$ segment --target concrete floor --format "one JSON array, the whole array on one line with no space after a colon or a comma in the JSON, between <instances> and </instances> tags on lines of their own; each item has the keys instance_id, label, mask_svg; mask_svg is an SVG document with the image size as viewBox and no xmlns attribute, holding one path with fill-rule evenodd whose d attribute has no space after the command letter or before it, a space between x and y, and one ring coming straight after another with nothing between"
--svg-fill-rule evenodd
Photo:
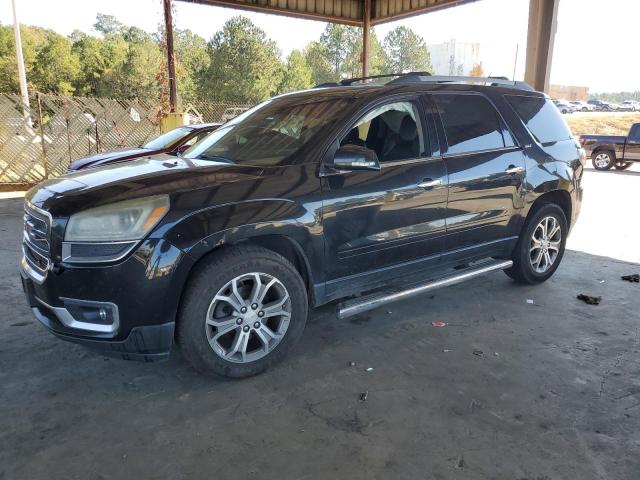
<instances>
[{"instance_id":1,"label":"concrete floor","mask_svg":"<svg viewBox=\"0 0 640 480\"><path fill-rule=\"evenodd\" d=\"M0 452L0 479L225 479L262 478L569 480L640 479L640 366L639 353L640 285L620 281L620 275L640 271L638 260L638 216L635 197L640 175L588 172L583 214L571 240L571 247L556 275L548 283L534 287L517 286L500 272L475 281L401 303L346 321L335 321L330 307L314 312L300 345L287 360L266 374L240 382L200 376L187 365L178 352L165 364L139 364L104 358L54 338L33 320L21 293L17 273L22 199L0 199ZM574 299L579 292L603 295L603 304L591 307ZM431 327L432 320L450 324L443 328ZM363 391L368 391L367 401L358 400ZM605 242L612 242L610 256Z\"/></svg>"}]
</instances>

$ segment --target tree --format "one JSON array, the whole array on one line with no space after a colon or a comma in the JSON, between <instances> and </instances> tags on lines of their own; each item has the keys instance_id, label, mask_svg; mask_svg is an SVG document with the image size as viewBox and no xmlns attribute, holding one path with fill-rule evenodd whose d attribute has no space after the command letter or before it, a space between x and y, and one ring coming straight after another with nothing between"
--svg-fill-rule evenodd
<instances>
[{"instance_id":1,"label":"tree","mask_svg":"<svg viewBox=\"0 0 640 480\"><path fill-rule=\"evenodd\" d=\"M312 85L312 73L306 62L304 55L298 50L293 50L288 57L286 63L282 80L278 89L278 93L283 93L310 88Z\"/></svg>"},{"instance_id":2,"label":"tree","mask_svg":"<svg viewBox=\"0 0 640 480\"><path fill-rule=\"evenodd\" d=\"M241 103L256 103L275 94L283 76L283 64L279 57L280 53L275 43L267 37L264 31L256 26L247 17L237 16L226 21L221 31L217 32L209 43L210 64L200 77L200 97L214 100Z\"/></svg>"},{"instance_id":3,"label":"tree","mask_svg":"<svg viewBox=\"0 0 640 480\"><path fill-rule=\"evenodd\" d=\"M484 76L484 72L482 64L482 62L480 62L476 64L475 63L472 69L470 70L469 75L473 77L482 77Z\"/></svg>"},{"instance_id":4,"label":"tree","mask_svg":"<svg viewBox=\"0 0 640 480\"><path fill-rule=\"evenodd\" d=\"M337 81L338 77L334 72L332 65L331 65L326 47L319 42L313 41L308 44L304 50L303 56L304 55L306 63L310 70L313 85Z\"/></svg>"},{"instance_id":5,"label":"tree","mask_svg":"<svg viewBox=\"0 0 640 480\"><path fill-rule=\"evenodd\" d=\"M334 78L338 79L346 77L352 77L354 73L358 71L357 67L359 63L361 37L359 28L335 24L328 24L324 31L321 35L319 43L322 45L324 54L332 69Z\"/></svg>"},{"instance_id":6,"label":"tree","mask_svg":"<svg viewBox=\"0 0 640 480\"><path fill-rule=\"evenodd\" d=\"M32 72L32 80L37 86L39 90L45 93L53 93L65 95L69 95L73 93L75 89L74 85L75 81L80 73L80 63L77 55L72 52L71 45L68 39L54 32L49 32L46 45L38 52L35 65Z\"/></svg>"},{"instance_id":7,"label":"tree","mask_svg":"<svg viewBox=\"0 0 640 480\"><path fill-rule=\"evenodd\" d=\"M429 53L423 38L407 27L401 26L389 32L385 38L383 43L383 47L386 55L386 70L389 72L399 73L413 71L432 71L432 67Z\"/></svg>"},{"instance_id":8,"label":"tree","mask_svg":"<svg viewBox=\"0 0 640 480\"><path fill-rule=\"evenodd\" d=\"M106 14L97 13L96 17L96 21L93 26L95 30L105 35L122 34L126 29L125 25L118 21L114 16Z\"/></svg>"},{"instance_id":9,"label":"tree","mask_svg":"<svg viewBox=\"0 0 640 480\"><path fill-rule=\"evenodd\" d=\"M0 26L0 92L15 93L19 93L19 88L17 66L17 61L15 53L14 33L12 27L8 26ZM39 27L32 27L23 25L20 27L22 39L23 54L28 83L31 89L37 89L37 85L33 84L32 72L37 60L38 52L46 45L51 32Z\"/></svg>"},{"instance_id":10,"label":"tree","mask_svg":"<svg viewBox=\"0 0 640 480\"><path fill-rule=\"evenodd\" d=\"M128 46L120 35L107 35L103 39L87 35L81 32L76 31L71 34L72 43L72 51L78 56L80 64L80 73L75 83L75 94L94 96L114 96L113 87L110 82L110 77L115 69L125 62Z\"/></svg>"},{"instance_id":11,"label":"tree","mask_svg":"<svg viewBox=\"0 0 640 480\"><path fill-rule=\"evenodd\" d=\"M198 98L198 80L202 75L210 66L210 59L207 49L207 43L205 39L189 30L180 30L176 29L174 32L174 39L176 62L176 71L178 95L183 102L192 102Z\"/></svg>"}]
</instances>

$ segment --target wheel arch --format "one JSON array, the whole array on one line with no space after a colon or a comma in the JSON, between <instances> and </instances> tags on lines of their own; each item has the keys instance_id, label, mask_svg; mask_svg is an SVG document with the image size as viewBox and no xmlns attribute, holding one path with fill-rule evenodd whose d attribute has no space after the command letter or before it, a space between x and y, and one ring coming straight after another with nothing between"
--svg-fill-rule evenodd
<instances>
[{"instance_id":1,"label":"wheel arch","mask_svg":"<svg viewBox=\"0 0 640 480\"><path fill-rule=\"evenodd\" d=\"M536 198L536 199L531 205L527 214L525 223L539 210L542 205L550 203L557 204L563 211L567 221L567 225L571 225L572 223L573 208L571 196L568 191L560 189L547 191Z\"/></svg>"},{"instance_id":2,"label":"wheel arch","mask_svg":"<svg viewBox=\"0 0 640 480\"><path fill-rule=\"evenodd\" d=\"M616 158L616 153L614 145L608 144L601 144L603 145L599 145L592 149L591 157L592 159L599 153L603 152L604 151L609 152L613 155L613 159L615 162Z\"/></svg>"},{"instance_id":3,"label":"wheel arch","mask_svg":"<svg viewBox=\"0 0 640 480\"><path fill-rule=\"evenodd\" d=\"M181 296L182 298L192 276L213 256L239 245L251 245L261 247L280 255L289 261L299 273L307 290L311 302L315 304L318 294L315 276L307 254L297 238L280 233L269 233L249 235L235 235L231 234L225 235L225 232L220 232L215 240L210 238L201 243L208 246L207 250L197 249L197 255L182 287Z\"/></svg>"}]
</instances>

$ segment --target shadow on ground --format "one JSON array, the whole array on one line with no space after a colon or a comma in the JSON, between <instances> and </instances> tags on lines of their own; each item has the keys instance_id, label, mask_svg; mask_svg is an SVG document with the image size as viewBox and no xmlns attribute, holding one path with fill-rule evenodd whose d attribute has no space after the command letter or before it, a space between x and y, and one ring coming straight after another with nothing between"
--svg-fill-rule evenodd
<instances>
[{"instance_id":1,"label":"shadow on ground","mask_svg":"<svg viewBox=\"0 0 640 480\"><path fill-rule=\"evenodd\" d=\"M170 479L228 478L455 479L639 479L640 412L639 339L640 286L619 280L621 275L639 271L639 265L571 251L551 281L535 287L518 286L500 273L375 311L346 321L335 320L332 305L314 312L302 340L291 356L267 374L239 382L200 376L188 366L177 351L164 364L140 364L105 358L53 337L32 318L21 293L17 271L22 199L0 201L0 302L3 311L0 326L0 406L0 479L119 478ZM604 296L600 306L589 306L575 299L577 292ZM447 322L446 328L431 327L431 321ZM362 392L369 392L366 401L359 401Z\"/></svg>"}]
</instances>

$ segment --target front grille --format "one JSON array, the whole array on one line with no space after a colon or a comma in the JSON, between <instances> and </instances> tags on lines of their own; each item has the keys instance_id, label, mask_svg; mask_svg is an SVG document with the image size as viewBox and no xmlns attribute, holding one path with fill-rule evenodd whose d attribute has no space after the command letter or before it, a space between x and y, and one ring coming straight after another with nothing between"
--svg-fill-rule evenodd
<instances>
[{"instance_id":1,"label":"front grille","mask_svg":"<svg viewBox=\"0 0 640 480\"><path fill-rule=\"evenodd\" d=\"M34 207L25 201L24 222L23 249L25 258L29 265L44 275L50 267L50 243L51 223L49 215L45 212Z\"/></svg>"}]
</instances>

